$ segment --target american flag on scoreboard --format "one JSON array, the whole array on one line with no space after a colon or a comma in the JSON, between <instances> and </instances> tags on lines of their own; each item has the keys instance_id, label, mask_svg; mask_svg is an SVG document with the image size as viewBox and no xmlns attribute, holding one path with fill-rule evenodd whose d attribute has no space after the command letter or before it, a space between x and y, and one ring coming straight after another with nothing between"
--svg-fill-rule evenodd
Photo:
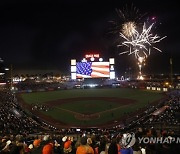
<instances>
[{"instance_id":1,"label":"american flag on scoreboard","mask_svg":"<svg viewBox=\"0 0 180 154\"><path fill-rule=\"evenodd\" d=\"M76 65L76 74L77 78L92 78L105 77L109 77L110 75L109 66L109 62L77 62Z\"/></svg>"}]
</instances>

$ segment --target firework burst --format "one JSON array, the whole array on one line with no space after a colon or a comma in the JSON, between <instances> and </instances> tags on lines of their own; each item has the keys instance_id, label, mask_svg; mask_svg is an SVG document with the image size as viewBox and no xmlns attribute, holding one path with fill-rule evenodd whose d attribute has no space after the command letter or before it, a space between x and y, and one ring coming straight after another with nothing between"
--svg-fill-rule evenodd
<instances>
[{"instance_id":1,"label":"firework burst","mask_svg":"<svg viewBox=\"0 0 180 154\"><path fill-rule=\"evenodd\" d=\"M152 31L155 22L147 26L148 24L144 22L140 22L143 16L144 18L145 14L141 15L138 9L132 5L130 9L126 8L122 10L118 10L116 9L118 15L121 20L122 23L115 22L111 22L115 24L114 32L118 32L121 43L117 46L123 46L127 48L127 50L120 53L118 54L123 54L134 55L134 56L137 61L139 69L139 72L138 79L143 79L142 72L142 68L145 64L145 61L147 57L151 54L151 50L154 49L157 51L162 52L160 49L155 46L155 44L166 38L166 36L162 37L158 36L157 34L153 34ZM151 18L154 22L155 18L155 17Z\"/></svg>"},{"instance_id":2,"label":"firework burst","mask_svg":"<svg viewBox=\"0 0 180 154\"><path fill-rule=\"evenodd\" d=\"M116 12L119 18L118 19L120 20L114 21L110 21L113 25L111 31L111 33L117 33L122 32L126 37L130 37L134 34L136 27L142 22L140 22L143 16L144 18L145 14L141 15L139 11L133 4L129 7L127 6L122 9L123 10L119 9L116 9Z\"/></svg>"},{"instance_id":3,"label":"firework burst","mask_svg":"<svg viewBox=\"0 0 180 154\"><path fill-rule=\"evenodd\" d=\"M126 46L128 49L128 51L121 52L120 54L126 54L130 55L134 54L137 59L140 57L144 57L146 58L150 55L152 47L153 48L161 53L162 51L160 49L154 46L153 45L159 42L163 39L167 37L166 36L162 37L162 38L156 34L154 36L151 32L151 30L154 24L151 24L147 29L145 22L142 29L142 32L139 32L135 29L134 28L134 33L130 36L132 37L127 37L125 34L120 32L120 36L123 40L121 44L117 46Z\"/></svg>"},{"instance_id":4,"label":"firework burst","mask_svg":"<svg viewBox=\"0 0 180 154\"><path fill-rule=\"evenodd\" d=\"M131 37L135 34L136 30L136 26L135 22L127 22L123 24L122 27L122 32L125 36L130 37Z\"/></svg>"},{"instance_id":5,"label":"firework burst","mask_svg":"<svg viewBox=\"0 0 180 154\"><path fill-rule=\"evenodd\" d=\"M137 79L142 80L144 79L142 73L142 68L144 64L145 66L145 59L151 54L151 50L152 48L160 52L163 52L158 48L153 45L159 42L163 39L167 37L166 36L162 37L158 36L157 34L153 35L151 31L152 28L154 24L152 24L148 27L147 28L145 22L144 24L141 32L138 32L135 28L133 33L130 38L130 35L128 38L127 34L125 35L124 33L120 32L120 36L123 40L121 44L117 46L124 46L128 48L128 50L120 53L121 54L123 54L134 55L138 62L139 71Z\"/></svg>"}]
</instances>

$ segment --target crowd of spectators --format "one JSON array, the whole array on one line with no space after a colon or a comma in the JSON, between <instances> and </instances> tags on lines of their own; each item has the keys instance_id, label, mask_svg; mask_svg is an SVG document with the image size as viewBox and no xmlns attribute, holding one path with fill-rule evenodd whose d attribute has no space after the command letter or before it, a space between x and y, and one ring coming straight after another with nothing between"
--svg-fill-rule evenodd
<instances>
[{"instance_id":1,"label":"crowd of spectators","mask_svg":"<svg viewBox=\"0 0 180 154\"><path fill-rule=\"evenodd\" d=\"M163 126L169 126L174 128L175 127L178 129L176 130L180 129L180 92L178 91L174 91L174 92L169 94L166 99L159 102L155 104L148 104L146 108L142 110L143 109L139 109L135 116L129 117L128 115L127 118L125 122L125 127L130 128L136 128L138 125L143 126L149 126L154 127L158 126L158 128L162 127ZM152 113L156 112L159 113L155 115ZM163 107L164 109L165 110L161 111Z\"/></svg>"},{"instance_id":2,"label":"crowd of spectators","mask_svg":"<svg viewBox=\"0 0 180 154\"><path fill-rule=\"evenodd\" d=\"M37 129L39 129L39 124L25 113L19 105L16 99L12 93L8 92L0 92L0 134L4 134L23 133L29 133L36 132Z\"/></svg>"},{"instance_id":3,"label":"crowd of spectators","mask_svg":"<svg viewBox=\"0 0 180 154\"><path fill-rule=\"evenodd\" d=\"M1 91L0 94L0 153L9 154L54 154L63 154L67 153L72 154L131 154L135 153L140 154L147 154L180 154L180 138L178 143L174 142L156 143L149 142L149 143L138 142L140 141L138 140L131 146L127 146L123 141L124 136L127 136L128 133L135 133L135 138L150 137L168 137L169 140L174 137L177 138L179 137L180 130L176 129L173 127L169 129L169 127L174 126L177 128L180 128L179 114L180 110L180 95L179 90L169 94L168 98L156 104L148 104L147 108L139 111L136 115L132 117L128 117L124 123L124 127L116 126L112 128L96 129L82 129L77 132L76 129L64 129L56 131L57 129L52 126L50 127L47 123L38 121L38 119L33 118L24 111L18 103L16 99L15 95L8 91ZM153 113L159 109L164 106L169 106L163 112L154 116ZM156 126L165 126L169 126L168 129ZM37 134L41 132L40 136Z\"/></svg>"},{"instance_id":4,"label":"crowd of spectators","mask_svg":"<svg viewBox=\"0 0 180 154\"><path fill-rule=\"evenodd\" d=\"M37 104L32 104L32 109L31 107L32 110L43 111L48 111L53 109L53 108L47 105L41 104L35 103Z\"/></svg>"},{"instance_id":5,"label":"crowd of spectators","mask_svg":"<svg viewBox=\"0 0 180 154\"><path fill-rule=\"evenodd\" d=\"M165 103L165 104L167 107L165 111L158 116L155 115L154 117L153 115L151 119L149 119L149 123L162 123L164 125L178 125L176 126L180 125L180 120L179 122L180 117L179 112L180 114L180 100L172 99Z\"/></svg>"},{"instance_id":6,"label":"crowd of spectators","mask_svg":"<svg viewBox=\"0 0 180 154\"><path fill-rule=\"evenodd\" d=\"M40 91L51 90L64 89L65 87L62 83L58 83L54 82L54 83L43 82L27 81L25 82L21 82L16 84L15 86L18 90L19 92L28 91Z\"/></svg>"},{"instance_id":7,"label":"crowd of spectators","mask_svg":"<svg viewBox=\"0 0 180 154\"><path fill-rule=\"evenodd\" d=\"M117 132L113 135L107 131L103 131L103 134L95 133L92 134L90 133L78 135L52 135L48 134L40 135L7 135L0 138L0 153L5 154L51 154L108 154L165 154L179 154L180 150L179 144L174 141L170 142L158 143L150 143L152 142L147 143L141 142L136 138L151 137L166 137L170 138L175 137L177 138L176 134L172 131L164 131L166 130L161 131L153 129L154 128L148 129L144 129L139 127L135 132L136 142L131 146L126 146L123 141L124 136L126 133Z\"/></svg>"}]
</instances>

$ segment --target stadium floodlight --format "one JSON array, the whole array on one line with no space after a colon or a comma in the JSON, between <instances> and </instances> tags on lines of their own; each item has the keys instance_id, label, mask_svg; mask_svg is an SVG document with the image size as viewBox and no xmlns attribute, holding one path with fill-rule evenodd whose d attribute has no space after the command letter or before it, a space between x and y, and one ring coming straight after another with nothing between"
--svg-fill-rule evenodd
<instances>
[{"instance_id":1,"label":"stadium floodlight","mask_svg":"<svg viewBox=\"0 0 180 154\"><path fill-rule=\"evenodd\" d=\"M103 60L103 58L99 58L99 61L102 62Z\"/></svg>"},{"instance_id":2,"label":"stadium floodlight","mask_svg":"<svg viewBox=\"0 0 180 154\"><path fill-rule=\"evenodd\" d=\"M111 65L110 68L111 71L114 71L114 65Z\"/></svg>"},{"instance_id":3,"label":"stadium floodlight","mask_svg":"<svg viewBox=\"0 0 180 154\"><path fill-rule=\"evenodd\" d=\"M86 58L83 58L81 62L87 62Z\"/></svg>"},{"instance_id":4,"label":"stadium floodlight","mask_svg":"<svg viewBox=\"0 0 180 154\"><path fill-rule=\"evenodd\" d=\"M96 59L93 57L91 57L90 60L93 61Z\"/></svg>"}]
</instances>

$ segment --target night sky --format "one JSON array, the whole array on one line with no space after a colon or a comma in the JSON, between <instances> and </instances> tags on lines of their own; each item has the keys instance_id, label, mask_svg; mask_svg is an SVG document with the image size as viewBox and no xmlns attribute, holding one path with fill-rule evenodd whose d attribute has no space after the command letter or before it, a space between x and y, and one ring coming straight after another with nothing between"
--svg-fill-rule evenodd
<instances>
[{"instance_id":1,"label":"night sky","mask_svg":"<svg viewBox=\"0 0 180 154\"><path fill-rule=\"evenodd\" d=\"M127 5L129 6L132 4L137 7L142 14L146 12L146 18L156 16L157 23L154 30L158 35L163 36L167 35L167 38L163 40L157 45L163 52L153 51L147 60L147 66L144 68L147 73L170 73L169 58L173 57L173 69L174 73L180 73L180 53L179 43L180 27L179 21L180 17L178 1L170 0L165 1L163 0L141 0L137 1L123 0L110 0L106 1L102 0L80 0L38 1L40 0L32 1L8 1L0 2L0 56L8 66L12 63L14 70L28 70L32 69L39 70L39 69L46 70L58 70L62 72L68 73L70 69L70 59L73 58L82 59L83 55L91 51L100 53L103 58L115 57L117 75L125 72L128 68L135 69L136 65L133 57L125 55L118 55L121 50L117 48L116 39L117 41L117 35L110 34L109 31L112 27L109 21L114 20L119 20L115 9L121 9Z\"/></svg>"}]
</instances>

